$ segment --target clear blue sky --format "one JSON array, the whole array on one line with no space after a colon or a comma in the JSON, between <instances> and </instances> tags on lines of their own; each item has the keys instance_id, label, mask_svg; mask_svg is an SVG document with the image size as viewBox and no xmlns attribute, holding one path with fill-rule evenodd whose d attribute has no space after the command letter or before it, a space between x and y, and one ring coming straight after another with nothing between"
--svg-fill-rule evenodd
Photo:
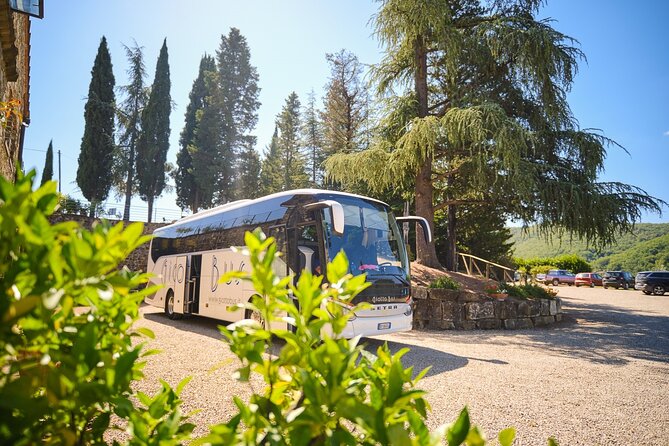
<instances>
[{"instance_id":1,"label":"clear blue sky","mask_svg":"<svg viewBox=\"0 0 669 446\"><path fill-rule=\"evenodd\" d=\"M105 35L109 43L117 85L125 84L127 64L122 44L132 45L134 39L144 48L147 71L151 83L160 46L167 37L172 85L172 98L175 104L171 117L171 147L167 160L174 163L189 93L203 53L213 54L219 45L221 34L227 34L231 27L237 27L248 40L252 64L258 68L261 104L257 129L258 150L263 151L272 136L275 117L289 93L295 90L303 102L311 88L320 96L329 73L324 54L345 48L356 54L363 63L372 64L380 59L380 50L368 21L379 5L373 2L360 0L316 1L218 1L180 2L169 0L67 2L46 0L44 20L32 19L31 80L31 126L27 129L24 157L25 166L41 171L48 142L53 139L55 150L62 150L62 192L80 197L75 181L77 161L83 128L83 111L93 62L101 36ZM669 202L669 28L665 25L669 12L669 2L648 0L634 5L622 0L552 0L542 10L540 17L555 19L558 30L577 39L588 58L582 64L569 97L572 108L582 127L599 129L628 149L631 155L613 147L609 150L602 179L633 184ZM167 194L157 201L158 217L175 218L180 214L173 195ZM133 217L144 218L146 204L135 196ZM644 216L643 222L669 222L669 208L661 218L656 215Z\"/></svg>"}]
</instances>

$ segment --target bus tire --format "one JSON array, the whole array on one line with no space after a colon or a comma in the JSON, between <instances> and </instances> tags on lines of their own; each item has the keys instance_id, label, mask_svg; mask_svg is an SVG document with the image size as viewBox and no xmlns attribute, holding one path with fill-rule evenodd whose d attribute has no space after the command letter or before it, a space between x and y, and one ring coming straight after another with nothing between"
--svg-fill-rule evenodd
<instances>
[{"instance_id":1,"label":"bus tire","mask_svg":"<svg viewBox=\"0 0 669 446\"><path fill-rule=\"evenodd\" d=\"M174 312L174 293L172 289L167 291L165 306L165 313L169 319L174 320L181 319L182 315Z\"/></svg>"}]
</instances>

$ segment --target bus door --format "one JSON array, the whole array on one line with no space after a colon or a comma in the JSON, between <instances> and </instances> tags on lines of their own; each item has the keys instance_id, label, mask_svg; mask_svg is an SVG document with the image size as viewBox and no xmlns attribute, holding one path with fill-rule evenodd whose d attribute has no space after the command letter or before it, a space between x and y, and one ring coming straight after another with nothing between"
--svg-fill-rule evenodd
<instances>
[{"instance_id":1,"label":"bus door","mask_svg":"<svg viewBox=\"0 0 669 446\"><path fill-rule=\"evenodd\" d=\"M202 259L202 255L193 255L190 257L189 276L187 302L190 313L199 313L199 305Z\"/></svg>"},{"instance_id":2,"label":"bus door","mask_svg":"<svg viewBox=\"0 0 669 446\"><path fill-rule=\"evenodd\" d=\"M174 266L174 272L173 276L174 280L174 285L173 289L174 293L174 313L180 314L184 313L187 280L186 276L187 262L187 256L177 256Z\"/></svg>"}]
</instances>

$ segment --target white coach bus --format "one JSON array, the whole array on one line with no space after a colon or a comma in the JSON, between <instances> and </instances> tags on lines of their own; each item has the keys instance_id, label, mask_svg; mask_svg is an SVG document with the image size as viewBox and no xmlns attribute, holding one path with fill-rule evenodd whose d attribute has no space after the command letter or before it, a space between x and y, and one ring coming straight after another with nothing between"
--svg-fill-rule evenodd
<instances>
[{"instance_id":1,"label":"white coach bus","mask_svg":"<svg viewBox=\"0 0 669 446\"><path fill-rule=\"evenodd\" d=\"M249 270L248 258L239 251L233 251L230 246L243 246L245 232L260 227L264 233L276 239L278 248L283 254L273 265L278 276L292 275L296 279L303 270L324 274L328 263L342 248L350 261L350 274L357 275L365 273L370 284L352 303L369 302L373 307L354 313L343 335L350 338L358 335L369 336L412 329L412 308L409 261L397 221L414 221L420 223L427 239L432 238L427 222L419 217L394 217L387 204L371 198L334 191L303 189L283 192L252 200L241 200L200 212L154 231L149 251L147 271L153 274L152 283L164 286L153 295L146 298L147 303L163 309L170 318L178 318L185 314L193 314L231 322L252 317L248 310L230 311L233 305L249 301L254 291L250 282L234 280L219 284L221 276L228 271Z\"/></svg>"}]
</instances>

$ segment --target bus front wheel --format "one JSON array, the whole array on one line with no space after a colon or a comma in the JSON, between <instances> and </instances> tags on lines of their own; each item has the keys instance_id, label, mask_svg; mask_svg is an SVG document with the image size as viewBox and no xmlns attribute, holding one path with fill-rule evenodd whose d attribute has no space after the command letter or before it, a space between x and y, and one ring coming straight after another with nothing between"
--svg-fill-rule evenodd
<instances>
[{"instance_id":1,"label":"bus front wheel","mask_svg":"<svg viewBox=\"0 0 669 446\"><path fill-rule=\"evenodd\" d=\"M175 299L174 297L174 293L171 289L167 291L167 296L165 306L165 313L169 319L173 320L180 319L182 315L174 312L174 303Z\"/></svg>"}]
</instances>

